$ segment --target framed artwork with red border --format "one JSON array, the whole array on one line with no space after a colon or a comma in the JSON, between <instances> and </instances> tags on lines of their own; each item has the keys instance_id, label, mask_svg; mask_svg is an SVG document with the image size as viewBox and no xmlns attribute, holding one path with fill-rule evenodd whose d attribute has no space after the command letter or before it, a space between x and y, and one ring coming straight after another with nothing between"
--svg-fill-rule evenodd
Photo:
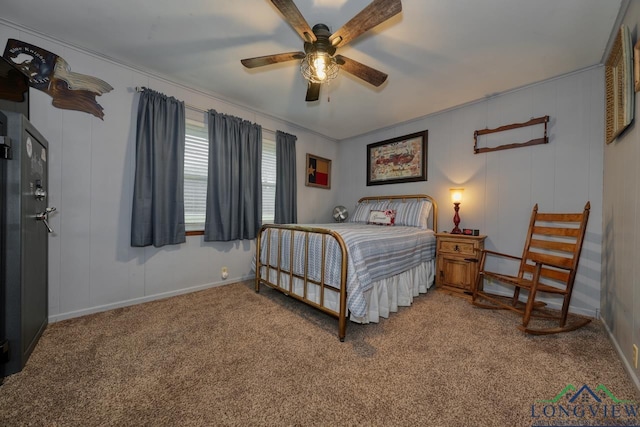
<instances>
[{"instance_id":1,"label":"framed artwork with red border","mask_svg":"<svg viewBox=\"0 0 640 427\"><path fill-rule=\"evenodd\" d=\"M367 186L375 185L421 181L427 181L427 142L428 130L367 145Z\"/></svg>"}]
</instances>

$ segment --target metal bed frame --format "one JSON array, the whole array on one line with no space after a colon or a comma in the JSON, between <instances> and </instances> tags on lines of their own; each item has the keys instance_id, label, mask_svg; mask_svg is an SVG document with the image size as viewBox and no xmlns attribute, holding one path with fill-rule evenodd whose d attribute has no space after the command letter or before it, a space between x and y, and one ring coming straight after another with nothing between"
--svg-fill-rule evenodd
<instances>
[{"instance_id":1,"label":"metal bed frame","mask_svg":"<svg viewBox=\"0 0 640 427\"><path fill-rule=\"evenodd\" d=\"M319 227L292 225L265 224L261 228L256 241L256 262L255 291L259 292L261 283L266 285L334 317L338 317L338 336L340 341L344 341L346 335L347 313L347 258L348 254L345 242L337 232ZM293 267L284 270L281 266L283 230L290 230L290 250L289 259L294 260L294 242L296 233L303 233L305 241L304 271L302 275L293 273ZM342 258L340 268L340 284L339 289L325 283L325 272L327 239L334 239L341 250ZM312 233L322 234L321 276L319 281L308 278L309 264L309 236ZM373 203L388 200L429 200L432 205L430 216L432 220L432 229L437 232L437 204L431 196L422 194L402 195L363 197L358 202ZM277 265L261 264L261 243L263 238L267 238L267 260L271 260L271 239L276 238L278 243ZM339 310L335 311L325 306L325 292L327 288L339 292ZM310 284L319 286L320 297L318 303L308 298L308 289ZM294 279L301 279L303 283L303 294L299 295L293 292ZM289 284L288 288L281 287L281 275L282 271L289 276ZM270 281L270 271L274 269L277 273L275 284ZM260 274L263 266L267 269L264 279Z\"/></svg>"}]
</instances>

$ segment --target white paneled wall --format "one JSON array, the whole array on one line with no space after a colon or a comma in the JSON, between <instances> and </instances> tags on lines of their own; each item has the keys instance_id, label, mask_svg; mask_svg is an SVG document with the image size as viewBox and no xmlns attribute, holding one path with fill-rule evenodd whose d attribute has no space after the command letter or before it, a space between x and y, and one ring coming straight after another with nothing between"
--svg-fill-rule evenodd
<instances>
[{"instance_id":1,"label":"white paneled wall","mask_svg":"<svg viewBox=\"0 0 640 427\"><path fill-rule=\"evenodd\" d=\"M628 370L640 389L640 369L633 366L633 345L640 347L640 170L640 128L638 124L640 101L639 93L635 93L635 118L630 127L611 144L606 145L604 152L603 248L602 303L602 317L614 340ZM623 21L632 31L634 42L638 41L638 27L640 23L640 2L636 0L630 2Z\"/></svg>"},{"instance_id":2,"label":"white paneled wall","mask_svg":"<svg viewBox=\"0 0 640 427\"><path fill-rule=\"evenodd\" d=\"M337 184L330 190L305 187L305 162L307 152L331 159L337 158L337 143L293 125L165 80L62 44L18 27L0 23L0 45L4 46L8 38L16 38L43 48L61 56L69 63L72 71L97 77L109 83L115 90L96 98L105 111L104 121L87 113L54 108L47 94L30 88L31 121L49 141L50 181L49 195L50 205L58 207L58 212L49 218L55 232L50 238L49 263L49 313L52 321L232 282L249 277L254 249L251 241L210 243L203 241L202 236L189 236L185 244L160 248L134 248L130 246L130 222L133 185L137 104L136 86L145 86L182 100L188 104L204 110L211 108L261 124L266 129L284 131L298 136L297 146L299 222L330 222ZM219 273L224 265L229 269L230 277L223 281ZM334 170L333 183L339 179L339 172Z\"/></svg>"},{"instance_id":3,"label":"white paneled wall","mask_svg":"<svg viewBox=\"0 0 640 427\"><path fill-rule=\"evenodd\" d=\"M351 208L362 195L428 193L435 197L440 207L439 230L451 230L453 213L448 189L457 186L465 187L464 200L460 208L461 227L478 229L487 236L486 248L521 255L532 206L538 202L541 211L570 212L581 211L587 201L591 202L591 214L572 304L573 311L595 316L600 307L600 295L603 171L603 67L598 67L537 84L485 100L340 142L339 153L341 177L340 202ZM366 187L366 145L383 140L423 130L429 130L428 153L428 182ZM473 152L475 130L522 122L545 115L551 116L548 126L549 144L478 154ZM525 141L542 136L542 125L520 132L517 139L504 133L492 134L496 138L489 146Z\"/></svg>"}]
</instances>

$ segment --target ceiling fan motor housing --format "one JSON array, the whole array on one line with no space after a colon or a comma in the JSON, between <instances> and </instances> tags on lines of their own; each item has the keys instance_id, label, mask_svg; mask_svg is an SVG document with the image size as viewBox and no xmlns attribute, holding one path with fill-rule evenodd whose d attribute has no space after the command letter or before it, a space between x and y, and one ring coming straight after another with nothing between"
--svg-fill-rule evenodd
<instances>
[{"instance_id":1,"label":"ceiling fan motor housing","mask_svg":"<svg viewBox=\"0 0 640 427\"><path fill-rule=\"evenodd\" d=\"M315 35L317 40L311 43L306 41L304 44L304 50L306 54L320 52L325 52L331 56L335 54L337 48L333 46L329 40L331 33L328 26L320 23L313 26L312 30Z\"/></svg>"}]
</instances>

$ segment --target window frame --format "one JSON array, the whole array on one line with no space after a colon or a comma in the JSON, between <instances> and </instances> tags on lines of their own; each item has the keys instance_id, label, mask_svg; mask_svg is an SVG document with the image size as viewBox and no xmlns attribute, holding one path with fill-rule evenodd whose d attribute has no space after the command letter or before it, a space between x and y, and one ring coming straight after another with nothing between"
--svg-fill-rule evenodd
<instances>
[{"instance_id":1,"label":"window frame","mask_svg":"<svg viewBox=\"0 0 640 427\"><path fill-rule=\"evenodd\" d=\"M262 163L261 180L263 197L262 202L261 223L274 223L275 219L275 197L277 157L275 132L267 131L263 131L262 144ZM195 115L193 110L187 112L188 117L185 120L185 191L187 183L187 172L186 165L187 157L186 153L187 149L187 130L191 127L195 126L204 128L204 133L207 139L207 147L210 142L208 139L208 131L206 115ZM204 235L204 218L202 222L187 222L187 207L185 198L185 218L186 236ZM272 206L272 216L265 217L265 187L270 187L273 195L269 205ZM267 149L271 155L272 153L271 168L267 168L268 172L271 169L272 175L266 178L271 178L271 180L265 181L265 159ZM205 165L208 172L208 155ZM207 183L207 174L205 174L203 180ZM200 224L202 228L192 228ZM206 205L206 189L205 191L205 207ZM196 224L190 227L189 224Z\"/></svg>"}]
</instances>

